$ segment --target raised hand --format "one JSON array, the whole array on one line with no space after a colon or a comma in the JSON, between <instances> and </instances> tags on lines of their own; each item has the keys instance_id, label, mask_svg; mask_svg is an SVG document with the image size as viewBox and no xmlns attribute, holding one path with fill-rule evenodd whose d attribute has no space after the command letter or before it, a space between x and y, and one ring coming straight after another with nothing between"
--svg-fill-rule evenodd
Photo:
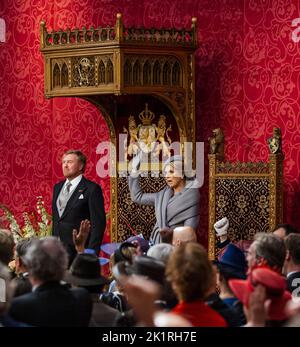
<instances>
[{"instance_id":1,"label":"raised hand","mask_svg":"<svg viewBox=\"0 0 300 347\"><path fill-rule=\"evenodd\" d=\"M83 220L80 225L79 232L75 229L73 229L73 242L77 253L83 253L85 248L85 245L89 235L90 231L91 225L89 220Z\"/></svg>"},{"instance_id":2,"label":"raised hand","mask_svg":"<svg viewBox=\"0 0 300 347\"><path fill-rule=\"evenodd\" d=\"M267 300L266 289L265 287L261 285L257 285L254 291L250 294L249 301L249 305L247 315L247 327L264 327L267 319L267 316L268 308L270 304L270 300L268 298Z\"/></svg>"},{"instance_id":3,"label":"raised hand","mask_svg":"<svg viewBox=\"0 0 300 347\"><path fill-rule=\"evenodd\" d=\"M148 327L154 326L153 318L156 311L157 313L157 307L154 302L160 297L160 289L159 285L154 282L144 278L140 276L132 275L132 276L125 278L121 281L123 289L128 299L129 303L133 309L136 316L141 324Z\"/></svg>"}]
</instances>

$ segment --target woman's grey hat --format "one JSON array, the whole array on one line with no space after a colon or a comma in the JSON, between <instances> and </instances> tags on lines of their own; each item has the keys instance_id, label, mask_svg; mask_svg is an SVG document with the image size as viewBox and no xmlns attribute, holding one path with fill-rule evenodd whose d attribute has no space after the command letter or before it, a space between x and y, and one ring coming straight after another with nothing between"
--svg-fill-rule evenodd
<instances>
[{"instance_id":1,"label":"woman's grey hat","mask_svg":"<svg viewBox=\"0 0 300 347\"><path fill-rule=\"evenodd\" d=\"M189 158L185 160L183 156L181 155L174 155L165 161L163 165L163 172L164 172L167 166L174 163L176 166L176 163L180 164L180 168L182 171L183 176L187 179L194 179L195 177L195 170L192 169L192 162L191 165L187 165Z\"/></svg>"},{"instance_id":2,"label":"woman's grey hat","mask_svg":"<svg viewBox=\"0 0 300 347\"><path fill-rule=\"evenodd\" d=\"M179 155L175 155L171 157L164 162L164 170L166 166L174 162L179 162L184 163L184 159L183 156Z\"/></svg>"}]
</instances>

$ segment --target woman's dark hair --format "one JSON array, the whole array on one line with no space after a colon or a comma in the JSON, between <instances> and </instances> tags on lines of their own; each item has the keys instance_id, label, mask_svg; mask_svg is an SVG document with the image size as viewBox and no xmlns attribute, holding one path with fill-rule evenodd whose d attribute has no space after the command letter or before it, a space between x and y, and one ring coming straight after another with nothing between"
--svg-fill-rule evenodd
<instances>
[{"instance_id":1,"label":"woman's dark hair","mask_svg":"<svg viewBox=\"0 0 300 347\"><path fill-rule=\"evenodd\" d=\"M114 253L114 260L115 264L122 261L127 261L131 262L133 254L134 254L135 250L137 247L137 245L130 242L123 242L120 246Z\"/></svg>"}]
</instances>

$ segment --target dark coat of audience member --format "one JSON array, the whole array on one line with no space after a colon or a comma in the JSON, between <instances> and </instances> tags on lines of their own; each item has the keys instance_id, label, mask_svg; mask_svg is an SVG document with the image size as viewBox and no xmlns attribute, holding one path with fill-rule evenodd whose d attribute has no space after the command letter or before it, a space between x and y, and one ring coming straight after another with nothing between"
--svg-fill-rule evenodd
<instances>
[{"instance_id":1,"label":"dark coat of audience member","mask_svg":"<svg viewBox=\"0 0 300 347\"><path fill-rule=\"evenodd\" d=\"M34 288L32 292L13 299L9 313L13 319L35 326L44 326L48 327L61 326L88 326L90 320L92 308L92 303L89 294L86 290L81 288L71 289L67 286L61 283L68 265L68 258L67 253L61 242L56 237L46 237L41 239L34 241L28 249L23 259L25 265L28 270L30 282Z\"/></svg>"},{"instance_id":2,"label":"dark coat of audience member","mask_svg":"<svg viewBox=\"0 0 300 347\"><path fill-rule=\"evenodd\" d=\"M14 297L17 297L21 295L26 294L32 291L32 286L29 279L29 275L26 267L23 260L27 251L32 244L32 243L36 241L36 238L27 238L25 239L21 239L17 244L15 248L15 267L16 267L15 271L16 275L13 279L12 282L15 289L14 292Z\"/></svg>"},{"instance_id":3,"label":"dark coat of audience member","mask_svg":"<svg viewBox=\"0 0 300 347\"><path fill-rule=\"evenodd\" d=\"M247 264L245 256L243 251L238 247L230 242L223 253L215 263L217 266L219 271L220 281L228 288L229 286L228 281L231 279L246 279ZM215 302L215 306L219 307L220 311L217 310L225 319L230 326L241 326L246 324L246 318L244 314L243 307L242 303L238 299L234 297L232 292L232 297L221 300L227 307L229 307L233 315L232 316L233 322L232 320L228 321L228 315L225 309L225 317L222 313L222 310L224 314L224 307L223 310L220 304L216 303ZM222 293L222 286L221 288L221 295Z\"/></svg>"},{"instance_id":4,"label":"dark coat of audience member","mask_svg":"<svg viewBox=\"0 0 300 347\"><path fill-rule=\"evenodd\" d=\"M25 294L30 293L32 290L32 286L30 282L28 277L28 273L21 273L12 279L12 283L15 288L14 295L14 297L18 297Z\"/></svg>"},{"instance_id":5,"label":"dark coat of audience member","mask_svg":"<svg viewBox=\"0 0 300 347\"><path fill-rule=\"evenodd\" d=\"M245 320L241 321L240 313L232 307L231 307L224 303L224 302L219 296L217 293L213 293L205 300L208 305L214 310L220 314L225 320L227 323L229 327L237 327L241 326L244 321Z\"/></svg>"},{"instance_id":6,"label":"dark coat of audience member","mask_svg":"<svg viewBox=\"0 0 300 347\"><path fill-rule=\"evenodd\" d=\"M290 233L285 239L286 250L287 250L284 266L284 271L287 277L287 288L290 293L292 293L293 297L300 297L300 234L296 233Z\"/></svg>"},{"instance_id":7,"label":"dark coat of audience member","mask_svg":"<svg viewBox=\"0 0 300 347\"><path fill-rule=\"evenodd\" d=\"M109 282L106 278L101 275L101 269L98 257L94 254L78 254L74 260L70 268L65 277L66 281L74 286L86 289L90 294L91 299L93 302L93 306L91 318L89 325L95 327L112 327L116 325L116 322L120 315L119 311L100 301L98 296L102 293L104 285L108 284Z\"/></svg>"},{"instance_id":8,"label":"dark coat of audience member","mask_svg":"<svg viewBox=\"0 0 300 347\"><path fill-rule=\"evenodd\" d=\"M295 296L300 297L300 272L294 272L287 276L287 290Z\"/></svg>"},{"instance_id":9,"label":"dark coat of audience member","mask_svg":"<svg viewBox=\"0 0 300 347\"><path fill-rule=\"evenodd\" d=\"M92 308L92 303L87 291L81 288L69 289L68 286L60 284L59 282L47 282L38 287L32 292L13 299L10 310L11 317L19 321L24 322L33 326L50 327L68 326L73 327L88 326L90 319Z\"/></svg>"}]
</instances>

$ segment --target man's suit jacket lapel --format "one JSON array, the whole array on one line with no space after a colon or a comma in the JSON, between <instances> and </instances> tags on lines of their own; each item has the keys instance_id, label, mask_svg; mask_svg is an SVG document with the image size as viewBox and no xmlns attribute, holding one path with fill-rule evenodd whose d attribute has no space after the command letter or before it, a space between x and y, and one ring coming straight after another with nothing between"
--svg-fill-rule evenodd
<instances>
[{"instance_id":1,"label":"man's suit jacket lapel","mask_svg":"<svg viewBox=\"0 0 300 347\"><path fill-rule=\"evenodd\" d=\"M86 185L86 181L84 177L83 176L81 180L79 183L69 199L62 215L60 219L63 219L68 212L72 207L75 202L76 204L76 202L80 196L84 191L87 187Z\"/></svg>"}]
</instances>

